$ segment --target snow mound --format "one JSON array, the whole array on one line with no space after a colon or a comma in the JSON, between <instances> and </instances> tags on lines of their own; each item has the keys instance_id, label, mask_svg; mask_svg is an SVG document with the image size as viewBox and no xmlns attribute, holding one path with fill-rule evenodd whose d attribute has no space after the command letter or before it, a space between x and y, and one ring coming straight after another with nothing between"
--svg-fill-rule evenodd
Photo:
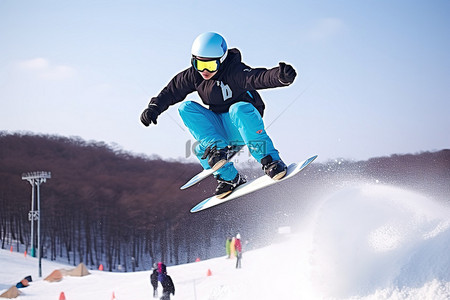
<instances>
[{"instance_id":1,"label":"snow mound","mask_svg":"<svg viewBox=\"0 0 450 300\"><path fill-rule=\"evenodd\" d=\"M311 279L316 289L321 290L325 297L345 298L357 295L361 297L369 295L390 294L397 294L400 299L404 299L401 293L408 293L419 288L449 291L450 271L450 209L422 195L394 187L377 185L362 185L345 188L327 198L318 210L314 222L312 252Z\"/></svg>"}]
</instances>

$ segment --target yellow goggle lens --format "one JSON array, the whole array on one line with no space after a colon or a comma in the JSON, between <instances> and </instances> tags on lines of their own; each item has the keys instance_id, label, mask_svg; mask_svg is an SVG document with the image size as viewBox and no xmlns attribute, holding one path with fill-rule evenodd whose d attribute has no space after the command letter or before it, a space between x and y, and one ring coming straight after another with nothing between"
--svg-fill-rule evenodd
<instances>
[{"instance_id":1,"label":"yellow goggle lens","mask_svg":"<svg viewBox=\"0 0 450 300\"><path fill-rule=\"evenodd\" d=\"M201 72L202 71L206 70L210 72L214 72L217 71L219 63L218 64L218 60L203 61L201 60L195 59L196 63L196 69Z\"/></svg>"}]
</instances>

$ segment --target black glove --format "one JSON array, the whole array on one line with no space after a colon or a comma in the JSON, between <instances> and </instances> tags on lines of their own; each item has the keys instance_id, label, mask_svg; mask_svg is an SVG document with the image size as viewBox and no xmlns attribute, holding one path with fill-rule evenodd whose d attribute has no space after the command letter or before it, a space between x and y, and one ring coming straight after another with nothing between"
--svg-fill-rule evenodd
<instances>
[{"instance_id":1,"label":"black glove","mask_svg":"<svg viewBox=\"0 0 450 300\"><path fill-rule=\"evenodd\" d=\"M278 74L279 80L282 84L287 85L291 84L294 80L297 74L295 70L292 66L287 64L283 62L280 62L279 65L279 76Z\"/></svg>"},{"instance_id":2,"label":"black glove","mask_svg":"<svg viewBox=\"0 0 450 300\"><path fill-rule=\"evenodd\" d=\"M150 104L149 107L144 110L141 115L140 119L144 126L145 125L147 127L152 123L156 125L157 123L157 117L159 116L160 112L157 106L153 104Z\"/></svg>"}]
</instances>

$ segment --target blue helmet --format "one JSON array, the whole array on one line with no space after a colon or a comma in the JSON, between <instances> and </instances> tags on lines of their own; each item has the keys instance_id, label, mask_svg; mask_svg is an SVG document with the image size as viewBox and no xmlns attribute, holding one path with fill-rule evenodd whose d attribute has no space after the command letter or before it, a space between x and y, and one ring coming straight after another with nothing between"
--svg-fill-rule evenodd
<instances>
[{"instance_id":1,"label":"blue helmet","mask_svg":"<svg viewBox=\"0 0 450 300\"><path fill-rule=\"evenodd\" d=\"M224 38L220 34L212 32L207 32L201 34L194 40L191 51L193 57L212 58L219 59L221 63L224 61L227 55L227 44Z\"/></svg>"}]
</instances>

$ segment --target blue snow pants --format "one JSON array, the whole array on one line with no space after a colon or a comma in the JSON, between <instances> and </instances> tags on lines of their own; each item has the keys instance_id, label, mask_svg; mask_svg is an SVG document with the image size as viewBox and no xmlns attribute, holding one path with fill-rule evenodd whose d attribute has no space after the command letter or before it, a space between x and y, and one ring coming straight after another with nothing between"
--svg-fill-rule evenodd
<instances>
[{"instance_id":1,"label":"blue snow pants","mask_svg":"<svg viewBox=\"0 0 450 300\"><path fill-rule=\"evenodd\" d=\"M259 162L267 155L271 155L273 160L280 160L278 151L275 149L272 141L265 131L264 124L261 116L257 109L250 103L244 102L239 102L231 105L228 112L224 113L216 113L193 101L184 101L179 107L179 113L184 123L198 143L195 149L195 153L204 169L210 169L207 159L201 159L207 147L212 146L216 146L220 149L230 146L240 146L247 145L252 156ZM225 180L231 180L235 178L238 172L231 161L213 174Z\"/></svg>"}]
</instances>

